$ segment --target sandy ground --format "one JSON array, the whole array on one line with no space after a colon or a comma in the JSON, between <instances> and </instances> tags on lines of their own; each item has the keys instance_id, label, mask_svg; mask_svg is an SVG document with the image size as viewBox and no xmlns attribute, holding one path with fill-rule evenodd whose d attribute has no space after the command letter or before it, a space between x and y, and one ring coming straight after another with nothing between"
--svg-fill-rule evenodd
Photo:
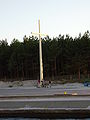
<instances>
[{"instance_id":1,"label":"sandy ground","mask_svg":"<svg viewBox=\"0 0 90 120\"><path fill-rule=\"evenodd\" d=\"M18 81L10 82L6 82L0 81L0 88L13 87L32 87L37 85L37 81L35 80L27 80L25 81Z\"/></svg>"},{"instance_id":2,"label":"sandy ground","mask_svg":"<svg viewBox=\"0 0 90 120\"><path fill-rule=\"evenodd\" d=\"M0 81L0 88L7 88L10 87L8 88L13 87L36 87L37 85L37 80L27 80L25 81L18 81L10 82L6 82ZM52 82L52 87L56 88L60 87L58 88L85 88L84 85L85 84L79 83L74 83L60 84L56 84ZM90 88L89 86L88 88Z\"/></svg>"}]
</instances>

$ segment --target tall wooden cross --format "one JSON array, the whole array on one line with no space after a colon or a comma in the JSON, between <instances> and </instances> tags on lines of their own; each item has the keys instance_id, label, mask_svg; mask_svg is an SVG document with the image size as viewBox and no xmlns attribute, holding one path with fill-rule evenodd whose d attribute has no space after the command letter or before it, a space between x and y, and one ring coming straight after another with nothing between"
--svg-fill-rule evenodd
<instances>
[{"instance_id":1,"label":"tall wooden cross","mask_svg":"<svg viewBox=\"0 0 90 120\"><path fill-rule=\"evenodd\" d=\"M40 31L40 20L38 20L39 29L39 33L35 33L31 32L31 34L35 35L39 35L39 55L40 59L39 57L40 61L40 88L42 86L43 82L44 78L43 80L43 67L42 54L42 45L41 41L42 43L41 36L48 36L45 34L41 34Z\"/></svg>"}]
</instances>

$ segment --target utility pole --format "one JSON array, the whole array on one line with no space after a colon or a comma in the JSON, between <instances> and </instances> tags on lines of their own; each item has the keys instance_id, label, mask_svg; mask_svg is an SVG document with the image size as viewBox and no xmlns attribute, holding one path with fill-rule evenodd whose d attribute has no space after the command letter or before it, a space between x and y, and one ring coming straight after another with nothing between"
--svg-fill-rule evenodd
<instances>
[{"instance_id":1,"label":"utility pole","mask_svg":"<svg viewBox=\"0 0 90 120\"><path fill-rule=\"evenodd\" d=\"M40 67L40 87L42 87L43 81L44 80L43 77L43 66L42 53L42 43L41 36L48 36L45 34L41 34L40 29L40 20L38 20L39 33L32 33L31 31L31 34L35 35L39 35L39 55Z\"/></svg>"}]
</instances>

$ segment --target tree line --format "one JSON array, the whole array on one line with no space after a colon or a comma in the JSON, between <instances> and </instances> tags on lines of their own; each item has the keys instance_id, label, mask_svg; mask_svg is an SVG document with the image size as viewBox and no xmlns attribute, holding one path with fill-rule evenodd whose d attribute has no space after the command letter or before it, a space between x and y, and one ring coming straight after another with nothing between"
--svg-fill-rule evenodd
<instances>
[{"instance_id":1,"label":"tree line","mask_svg":"<svg viewBox=\"0 0 90 120\"><path fill-rule=\"evenodd\" d=\"M90 71L90 35L89 30L82 35L80 33L79 36L74 38L68 35L60 35L57 37L51 39L49 36L42 38L42 51L43 55L44 79L49 79L47 78L53 79L56 77L60 78L60 76L67 75L71 76L71 77L75 75L77 76L77 79L81 79L81 75L86 76L84 77L89 77ZM0 40L0 80L5 79L5 80L10 79L24 80L29 79L39 79L39 41L38 37L31 36L27 37L26 34L23 39L23 42L21 42L17 39L13 39L13 40L10 45L8 45L7 40Z\"/></svg>"}]
</instances>

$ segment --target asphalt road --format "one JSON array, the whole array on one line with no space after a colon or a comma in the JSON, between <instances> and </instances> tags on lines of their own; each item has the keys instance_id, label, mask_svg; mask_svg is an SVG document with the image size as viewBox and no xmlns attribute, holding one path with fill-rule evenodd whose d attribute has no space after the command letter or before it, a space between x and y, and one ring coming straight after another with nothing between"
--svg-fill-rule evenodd
<instances>
[{"instance_id":1,"label":"asphalt road","mask_svg":"<svg viewBox=\"0 0 90 120\"><path fill-rule=\"evenodd\" d=\"M72 88L74 87L67 88L69 87L65 88L58 88L60 87L56 88L52 87L54 88L31 88L27 87L29 88L0 88L0 97L3 96L38 96L53 95L59 95L66 94L81 95L90 95L90 87L76 88L78 87L74 88L76 87Z\"/></svg>"},{"instance_id":2,"label":"asphalt road","mask_svg":"<svg viewBox=\"0 0 90 120\"><path fill-rule=\"evenodd\" d=\"M12 109L19 108L17 109L26 108L24 109L28 108L30 109L33 108L83 108L88 109L86 108L90 109L90 88L86 87L88 88L62 88L64 89L60 88L56 88L52 87L54 88L4 88L0 89L0 109L7 109L14 108Z\"/></svg>"},{"instance_id":3,"label":"asphalt road","mask_svg":"<svg viewBox=\"0 0 90 120\"><path fill-rule=\"evenodd\" d=\"M81 118L82 116L82 111L85 118L86 117L90 117L90 88L88 87L80 87L82 88L76 87L67 87L63 88L59 87L45 88L38 88L32 87L34 88L1 88L0 91L0 116L20 116L26 116L22 113L26 113L26 115L31 115L32 113L32 117L38 117L38 114L40 118L42 115L47 116L45 115L46 111L48 115L52 116L56 114L60 116L60 115L64 117L65 113L67 118L68 115L68 117L75 116L79 117L81 113ZM52 111L53 109L53 113Z\"/></svg>"},{"instance_id":4,"label":"asphalt road","mask_svg":"<svg viewBox=\"0 0 90 120\"><path fill-rule=\"evenodd\" d=\"M83 100L83 97L67 97L63 96L65 97L54 97L56 98L52 97L48 98L49 97L45 98L33 98L27 99L29 98L19 99L6 99L0 100L0 109L34 109L32 108L43 109L41 108L47 109L45 108L50 109L52 108L59 109L57 108L62 109L86 109L90 110L90 97L85 96Z\"/></svg>"}]
</instances>

